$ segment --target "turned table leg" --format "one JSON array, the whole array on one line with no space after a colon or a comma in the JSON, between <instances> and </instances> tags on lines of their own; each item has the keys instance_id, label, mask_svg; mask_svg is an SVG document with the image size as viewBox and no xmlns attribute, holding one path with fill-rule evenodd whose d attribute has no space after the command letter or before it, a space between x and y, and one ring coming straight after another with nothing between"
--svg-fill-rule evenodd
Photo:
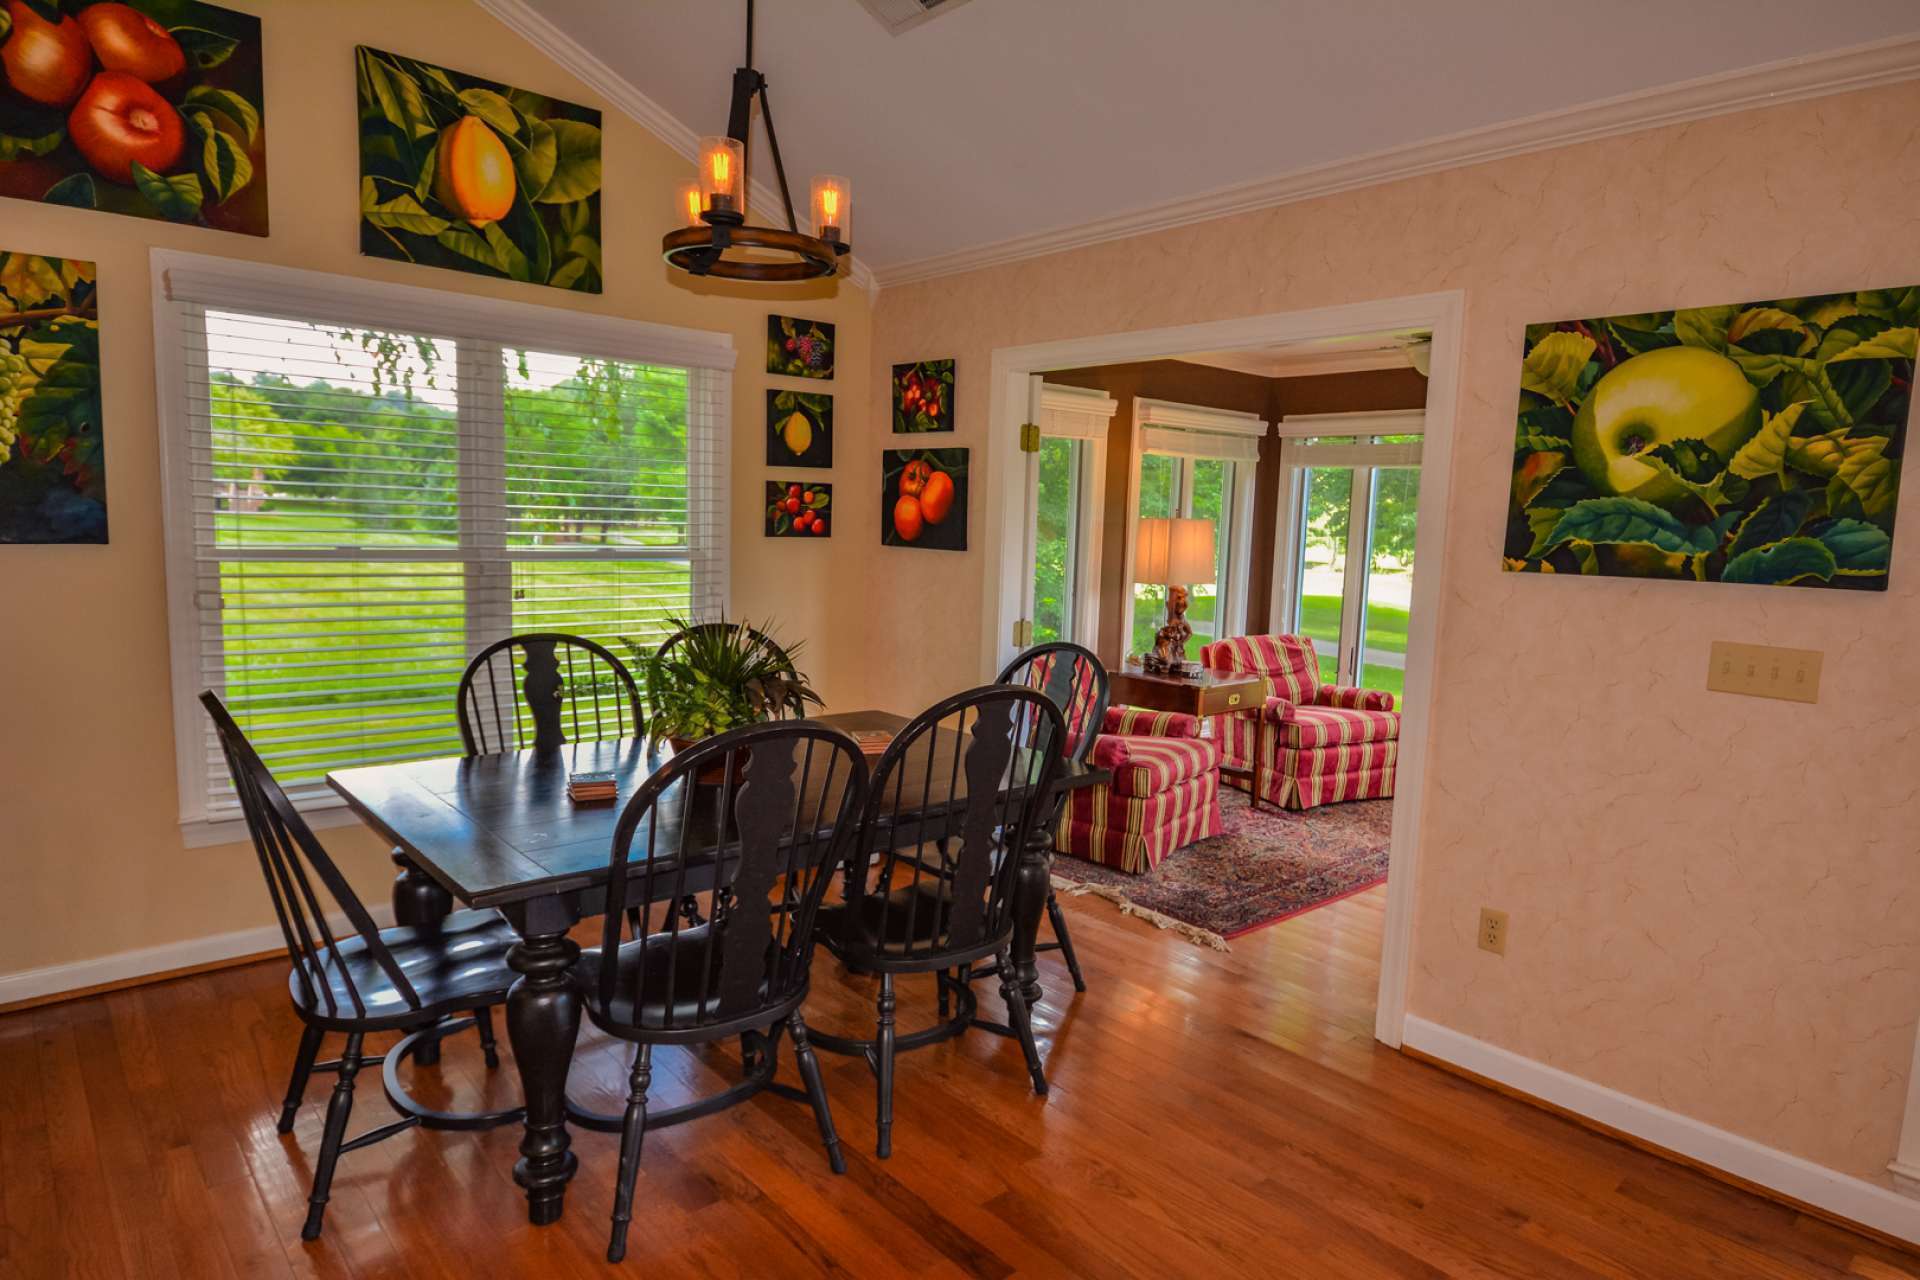
<instances>
[{"instance_id":1,"label":"turned table leg","mask_svg":"<svg viewBox=\"0 0 1920 1280\"><path fill-rule=\"evenodd\" d=\"M566 1126L566 1082L581 1016L579 1001L566 975L581 949L565 935L576 914L558 898L532 901L515 913L515 924L523 939L509 953L508 964L521 975L510 990L506 1006L507 1029L522 1082L527 1113L513 1178L527 1193L529 1222L548 1226L562 1217L566 1185L578 1165Z\"/></svg>"},{"instance_id":2,"label":"turned table leg","mask_svg":"<svg viewBox=\"0 0 1920 1280\"><path fill-rule=\"evenodd\" d=\"M1050 871L1053 824L1037 823L1029 835L1016 872L1011 905L1014 919L1011 955L1013 974L1030 1007L1044 995L1038 977L1035 948L1050 886Z\"/></svg>"},{"instance_id":3,"label":"turned table leg","mask_svg":"<svg viewBox=\"0 0 1920 1280\"><path fill-rule=\"evenodd\" d=\"M392 901L395 924L405 926L431 926L443 921L453 910L453 896L413 863L402 849L396 848L391 853L392 861L398 869L392 888ZM416 1066L434 1066L440 1061L440 1046L437 1040L422 1039L411 1057ZM407 1028L410 1032L421 1028L416 1026Z\"/></svg>"}]
</instances>

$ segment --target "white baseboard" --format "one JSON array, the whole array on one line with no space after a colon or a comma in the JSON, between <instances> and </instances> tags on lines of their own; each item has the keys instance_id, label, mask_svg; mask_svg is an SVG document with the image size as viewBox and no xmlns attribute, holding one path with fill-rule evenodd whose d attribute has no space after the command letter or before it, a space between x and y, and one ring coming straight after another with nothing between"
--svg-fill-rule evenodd
<instances>
[{"instance_id":1,"label":"white baseboard","mask_svg":"<svg viewBox=\"0 0 1920 1280\"><path fill-rule=\"evenodd\" d=\"M116 953L81 961L0 975L0 1006L261 953L283 948L285 943L278 925L269 925ZM384 929L393 923L391 904L381 904L368 908L376 924ZM328 921L337 937L350 931L343 917Z\"/></svg>"},{"instance_id":2,"label":"white baseboard","mask_svg":"<svg viewBox=\"0 0 1920 1280\"><path fill-rule=\"evenodd\" d=\"M1920 1243L1920 1202L1877 1184L1824 1167L1413 1016L1406 1017L1403 1044L1422 1053L1647 1142L1904 1241Z\"/></svg>"}]
</instances>

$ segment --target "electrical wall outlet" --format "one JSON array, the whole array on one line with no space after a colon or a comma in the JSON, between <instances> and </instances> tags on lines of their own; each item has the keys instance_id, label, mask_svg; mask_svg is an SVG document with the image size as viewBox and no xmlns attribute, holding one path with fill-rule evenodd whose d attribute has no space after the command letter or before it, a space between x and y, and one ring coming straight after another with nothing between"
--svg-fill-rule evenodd
<instances>
[{"instance_id":1,"label":"electrical wall outlet","mask_svg":"<svg viewBox=\"0 0 1920 1280\"><path fill-rule=\"evenodd\" d=\"M1509 920L1507 912L1483 907L1480 913L1477 940L1480 949L1502 956L1506 953Z\"/></svg>"},{"instance_id":2,"label":"electrical wall outlet","mask_svg":"<svg viewBox=\"0 0 1920 1280\"><path fill-rule=\"evenodd\" d=\"M1812 703L1817 702L1823 654L1819 651L1715 641L1711 645L1707 686L1708 690Z\"/></svg>"}]
</instances>

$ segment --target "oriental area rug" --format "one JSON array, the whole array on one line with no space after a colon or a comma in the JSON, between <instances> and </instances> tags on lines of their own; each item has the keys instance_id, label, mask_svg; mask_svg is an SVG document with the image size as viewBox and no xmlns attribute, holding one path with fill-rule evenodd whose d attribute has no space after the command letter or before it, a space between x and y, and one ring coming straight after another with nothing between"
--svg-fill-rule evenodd
<instances>
[{"instance_id":1,"label":"oriental area rug","mask_svg":"<svg viewBox=\"0 0 1920 1280\"><path fill-rule=\"evenodd\" d=\"M1177 931L1198 944L1225 951L1230 939L1381 884L1387 879L1391 799L1328 805L1303 812L1282 811L1265 804L1254 811L1243 792L1222 788L1224 835L1197 842L1168 856L1152 873L1138 877L1056 852L1053 864L1055 890L1068 895L1092 894L1114 902L1122 912Z\"/></svg>"}]
</instances>

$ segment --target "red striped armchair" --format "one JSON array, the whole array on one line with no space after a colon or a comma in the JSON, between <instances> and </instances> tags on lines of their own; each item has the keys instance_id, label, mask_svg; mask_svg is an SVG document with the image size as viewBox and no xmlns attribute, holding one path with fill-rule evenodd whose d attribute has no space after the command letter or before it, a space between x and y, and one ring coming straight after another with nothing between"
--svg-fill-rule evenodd
<instances>
[{"instance_id":1,"label":"red striped armchair","mask_svg":"<svg viewBox=\"0 0 1920 1280\"><path fill-rule=\"evenodd\" d=\"M1308 637L1288 635L1233 637L1201 648L1200 662L1211 669L1263 675L1270 685L1265 705L1219 719L1225 765L1231 769L1251 770L1261 797L1287 809L1303 810L1327 803L1388 797L1393 795L1400 719L1392 693L1321 683L1314 644ZM1252 789L1249 780L1229 776L1232 785Z\"/></svg>"},{"instance_id":2,"label":"red striped armchair","mask_svg":"<svg viewBox=\"0 0 1920 1280\"><path fill-rule=\"evenodd\" d=\"M1055 837L1055 850L1134 874L1147 874L1170 853L1201 838L1221 834L1219 746L1200 735L1200 722L1192 716L1127 707L1108 708L1099 738L1094 742L1089 763L1112 771L1111 783L1072 791Z\"/></svg>"}]
</instances>

